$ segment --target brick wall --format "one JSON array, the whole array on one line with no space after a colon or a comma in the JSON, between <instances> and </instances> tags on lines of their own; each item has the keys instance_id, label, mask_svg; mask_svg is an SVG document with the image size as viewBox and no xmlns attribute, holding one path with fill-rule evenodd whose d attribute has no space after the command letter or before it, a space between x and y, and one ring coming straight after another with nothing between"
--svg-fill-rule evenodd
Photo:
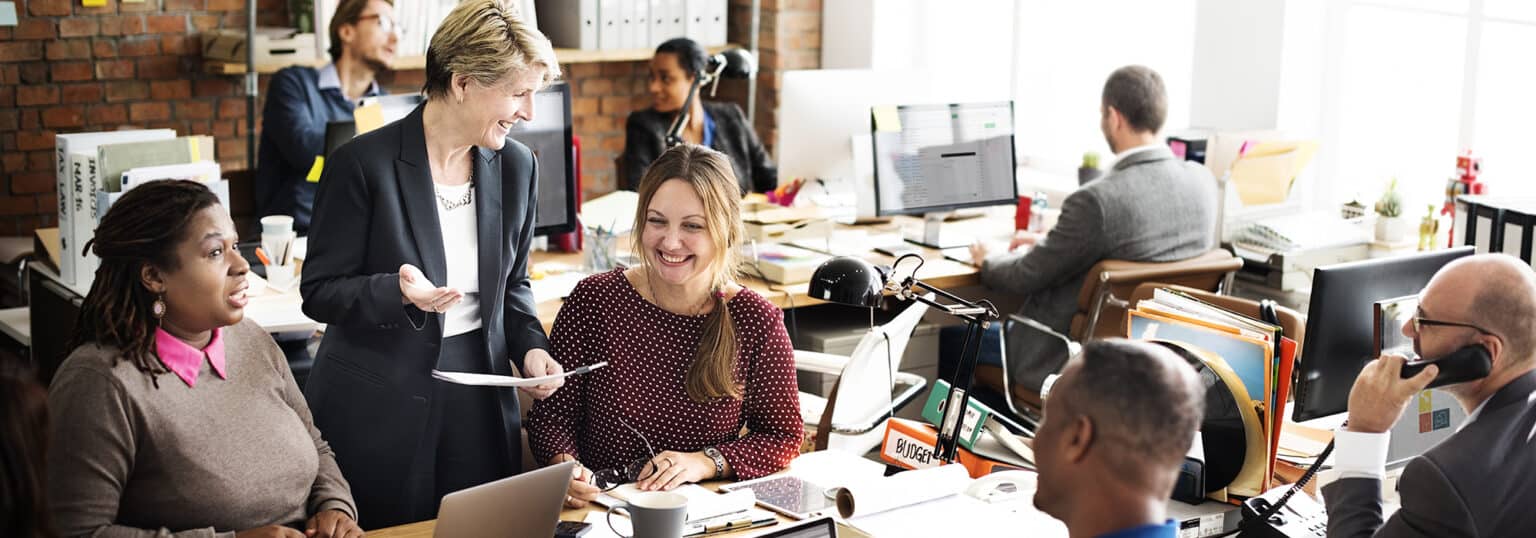
<instances>
[{"instance_id":1,"label":"brick wall","mask_svg":"<svg viewBox=\"0 0 1536 538\"><path fill-rule=\"evenodd\" d=\"M245 106L240 77L203 74L197 33L214 28L245 28L243 0L147 0L136 3L108 0L104 7L83 8L78 0L18 0L19 27L0 27L0 235L29 234L33 228L56 225L52 152L55 133L108 130L126 126L175 129L182 134L207 134L217 138L217 155L226 171L246 169ZM646 61L562 65L573 90L574 132L583 139L584 196L595 196L615 189L614 158L622 151L625 119L630 112L648 106ZM819 62L821 0L762 0L761 51L756 126L765 143L772 145L779 73L787 69L816 68ZM730 42L747 45L750 0L731 0ZM422 70L387 73L379 80L392 93L416 92L424 82ZM258 25L287 25L285 0L258 0ZM722 83L717 98L745 105L746 85L742 80ZM268 77L259 77L263 95Z\"/></svg>"}]
</instances>

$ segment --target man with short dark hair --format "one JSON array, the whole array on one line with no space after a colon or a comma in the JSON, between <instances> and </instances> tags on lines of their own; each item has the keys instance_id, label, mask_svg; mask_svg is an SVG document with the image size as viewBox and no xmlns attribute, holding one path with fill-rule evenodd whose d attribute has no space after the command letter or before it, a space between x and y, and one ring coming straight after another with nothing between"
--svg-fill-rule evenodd
<instances>
[{"instance_id":1,"label":"man with short dark hair","mask_svg":"<svg viewBox=\"0 0 1536 538\"><path fill-rule=\"evenodd\" d=\"M1166 116L1167 96L1161 77L1148 67L1132 65L1115 70L1106 80L1101 97L1101 129L1117 160L1111 171L1065 198L1057 225L1045 236L1023 230L1017 234L1010 249L1031 245L1027 253L991 253L979 242L970 249L985 286L1021 296L1019 314L1042 323L1058 333L1068 334L1080 291L1089 268L1109 258L1143 262L1173 262L1199 256L1215 247L1216 182L1203 166L1176 158L1157 136ZM1010 343L1010 368L1028 364L1031 372L1055 371L1067 357L1050 355L1057 350L1049 341ZM982 386L1002 390L1000 373L999 329L987 332L976 380ZM941 333L945 348L959 348L953 332ZM953 368L941 363L941 372L953 372Z\"/></svg>"},{"instance_id":2,"label":"man with short dark hair","mask_svg":"<svg viewBox=\"0 0 1536 538\"><path fill-rule=\"evenodd\" d=\"M341 0L329 26L331 64L319 68L292 66L278 71L268 84L255 182L257 216L284 214L294 217L294 227L301 233L308 229L316 184L305 180L318 157L324 153L326 125L332 121L350 121L358 101L364 97L382 95L375 76L388 69L401 29L395 18L391 0Z\"/></svg>"},{"instance_id":3,"label":"man with short dark hair","mask_svg":"<svg viewBox=\"0 0 1536 538\"><path fill-rule=\"evenodd\" d=\"M1194 369L1172 351L1153 343L1118 339L1105 339L1087 343L1079 357L1070 361L1045 401L1045 412L1033 445L1039 472L1035 503L1038 508L1065 523L1074 538L1101 536L1121 538L1177 536L1176 522L1164 513L1181 466L1203 418L1205 392Z\"/></svg>"},{"instance_id":4,"label":"man with short dark hair","mask_svg":"<svg viewBox=\"0 0 1536 538\"><path fill-rule=\"evenodd\" d=\"M1385 520L1380 492L1391 429L1411 400L1439 374L1434 364L1409 379L1401 379L1403 356L1386 355L1364 366L1349 395L1347 425L1335 434L1337 479L1322 488L1328 510L1328 537L1507 536L1536 536L1536 418L1536 272L1522 260L1501 253L1460 258L1441 269L1421 292L1417 314L1402 332L1413 339L1417 355L1435 360L1472 345L1487 351L1493 369L1486 378L1441 387L1457 399L1468 414L1466 421L1452 436L1406 464L1397 486L1402 508Z\"/></svg>"}]
</instances>

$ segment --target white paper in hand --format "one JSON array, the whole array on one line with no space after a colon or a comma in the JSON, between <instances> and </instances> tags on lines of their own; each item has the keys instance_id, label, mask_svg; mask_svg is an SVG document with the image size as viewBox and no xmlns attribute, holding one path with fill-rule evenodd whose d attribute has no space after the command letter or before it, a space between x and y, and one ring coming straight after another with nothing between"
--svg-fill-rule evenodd
<instances>
[{"instance_id":1,"label":"white paper in hand","mask_svg":"<svg viewBox=\"0 0 1536 538\"><path fill-rule=\"evenodd\" d=\"M432 372L433 378L457 384L476 386L510 387L530 387L540 385L558 379L573 375L583 374L607 365L607 361L593 364L557 374L529 378L462 372L446 372L434 369Z\"/></svg>"}]
</instances>

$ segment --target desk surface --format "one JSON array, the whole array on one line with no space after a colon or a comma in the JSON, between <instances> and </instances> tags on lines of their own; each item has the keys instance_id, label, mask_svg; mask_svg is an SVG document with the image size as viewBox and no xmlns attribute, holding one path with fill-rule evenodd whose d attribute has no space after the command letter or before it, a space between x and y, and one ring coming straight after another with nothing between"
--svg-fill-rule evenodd
<instances>
[{"instance_id":1,"label":"desk surface","mask_svg":"<svg viewBox=\"0 0 1536 538\"><path fill-rule=\"evenodd\" d=\"M430 520L415 523L368 531L367 535L372 538L431 538L435 529L436 520ZM783 523L794 521L781 516L776 516L781 524L766 527L714 534L708 536L713 537L749 537L772 532L778 530ZM607 509L603 506L589 504L587 508L577 509L568 509L561 512L560 519L567 521L582 521L592 512L602 513ZM719 481L700 484L713 490L727 482Z\"/></svg>"}]
</instances>

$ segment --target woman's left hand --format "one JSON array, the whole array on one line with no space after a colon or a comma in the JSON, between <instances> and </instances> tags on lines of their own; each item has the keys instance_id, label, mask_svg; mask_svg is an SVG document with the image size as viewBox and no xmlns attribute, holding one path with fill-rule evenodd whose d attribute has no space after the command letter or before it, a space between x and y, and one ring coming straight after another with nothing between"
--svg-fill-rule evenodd
<instances>
[{"instance_id":1,"label":"woman's left hand","mask_svg":"<svg viewBox=\"0 0 1536 538\"><path fill-rule=\"evenodd\" d=\"M550 356L546 350L541 348L533 348L526 353L524 359L524 369L523 373L525 377L538 377L563 373L563 367ZM564 384L563 378L557 378L542 384L531 387L521 387L521 389L536 399L543 399L551 395Z\"/></svg>"},{"instance_id":2,"label":"woman's left hand","mask_svg":"<svg viewBox=\"0 0 1536 538\"><path fill-rule=\"evenodd\" d=\"M651 471L636 483L637 488L643 491L669 491L682 485L714 478L716 470L713 460L701 452L684 453L673 451L665 451L654 457L646 468Z\"/></svg>"},{"instance_id":3,"label":"woman's left hand","mask_svg":"<svg viewBox=\"0 0 1536 538\"><path fill-rule=\"evenodd\" d=\"M364 536L364 532L349 515L339 510L331 509L316 514L309 519L306 526L305 536L311 538L351 538Z\"/></svg>"}]
</instances>

